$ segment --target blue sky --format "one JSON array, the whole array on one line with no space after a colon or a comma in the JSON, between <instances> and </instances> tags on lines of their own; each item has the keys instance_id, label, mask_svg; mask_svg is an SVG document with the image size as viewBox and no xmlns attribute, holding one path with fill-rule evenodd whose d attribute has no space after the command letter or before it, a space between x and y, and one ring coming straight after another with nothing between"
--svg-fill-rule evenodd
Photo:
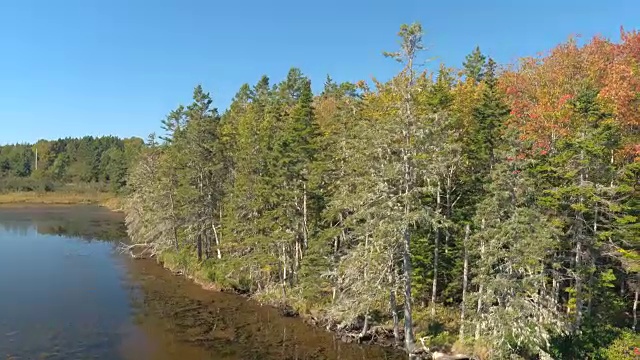
<instances>
[{"instance_id":1,"label":"blue sky","mask_svg":"<svg viewBox=\"0 0 640 360\"><path fill-rule=\"evenodd\" d=\"M424 42L430 47L429 56L457 67L476 44L501 63L546 50L574 33L589 37L597 33L617 40L621 24L627 29L639 28L640 0L541 0L537 1L497 0L474 1L468 0L433 1L423 0L224 1L181 0L0 0L0 143L32 142L38 139L91 135L144 136L159 129L160 120L180 103L188 103L193 86L200 83L211 93L218 109L225 109L242 82L255 83L263 73L275 82L282 79L290 67L297 66L314 81L314 89L320 89L327 74L339 81L355 81L375 76L385 80L397 70L396 63L381 56L382 50L395 50L397 30L402 23L421 21L426 33Z\"/></svg>"}]
</instances>

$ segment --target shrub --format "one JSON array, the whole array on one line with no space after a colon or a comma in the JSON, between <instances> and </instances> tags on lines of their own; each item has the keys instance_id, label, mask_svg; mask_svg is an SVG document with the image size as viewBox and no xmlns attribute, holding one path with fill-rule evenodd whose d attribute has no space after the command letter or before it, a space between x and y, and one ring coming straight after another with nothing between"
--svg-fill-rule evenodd
<instances>
[{"instance_id":1,"label":"shrub","mask_svg":"<svg viewBox=\"0 0 640 360\"><path fill-rule=\"evenodd\" d=\"M624 331L612 344L603 351L603 353L606 359L615 360L635 360L640 359L640 335L630 331Z\"/></svg>"}]
</instances>

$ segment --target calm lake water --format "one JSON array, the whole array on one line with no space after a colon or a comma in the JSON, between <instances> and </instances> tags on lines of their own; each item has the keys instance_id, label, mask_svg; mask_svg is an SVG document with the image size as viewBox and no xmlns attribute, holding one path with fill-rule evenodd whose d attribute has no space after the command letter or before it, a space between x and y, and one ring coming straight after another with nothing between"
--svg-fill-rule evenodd
<instances>
[{"instance_id":1,"label":"calm lake water","mask_svg":"<svg viewBox=\"0 0 640 360\"><path fill-rule=\"evenodd\" d=\"M185 279L171 274L152 261L131 259L116 252L117 243L126 239L122 216L96 207L82 206L29 207L0 207L0 359L167 359L193 360L212 359L404 359L401 353L378 347L342 343L325 331L308 326L299 319L281 317L275 309L261 306L234 294L207 291Z\"/></svg>"}]
</instances>

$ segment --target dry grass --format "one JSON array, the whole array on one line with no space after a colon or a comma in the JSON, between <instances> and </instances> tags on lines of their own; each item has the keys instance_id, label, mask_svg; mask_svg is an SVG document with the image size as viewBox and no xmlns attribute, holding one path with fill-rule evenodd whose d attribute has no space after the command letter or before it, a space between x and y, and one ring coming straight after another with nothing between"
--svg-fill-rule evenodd
<instances>
[{"instance_id":1,"label":"dry grass","mask_svg":"<svg viewBox=\"0 0 640 360\"><path fill-rule=\"evenodd\" d=\"M42 193L36 192L14 192L0 194L0 205L25 204L69 205L82 204L92 204L104 206L112 210L118 210L121 208L119 199L115 198L115 196L107 193L96 192L92 193L53 192Z\"/></svg>"},{"instance_id":2,"label":"dry grass","mask_svg":"<svg viewBox=\"0 0 640 360\"><path fill-rule=\"evenodd\" d=\"M123 199L112 195L108 195L107 198L99 202L99 205L103 207L112 211L119 212L124 212L124 208Z\"/></svg>"}]
</instances>

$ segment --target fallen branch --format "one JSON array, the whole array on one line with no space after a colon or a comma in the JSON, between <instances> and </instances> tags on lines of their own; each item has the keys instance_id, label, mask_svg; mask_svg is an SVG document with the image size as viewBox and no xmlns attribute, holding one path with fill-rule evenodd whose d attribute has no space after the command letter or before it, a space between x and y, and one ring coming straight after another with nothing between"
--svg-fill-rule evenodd
<instances>
[{"instance_id":1,"label":"fallen branch","mask_svg":"<svg viewBox=\"0 0 640 360\"><path fill-rule=\"evenodd\" d=\"M435 349L430 347L425 344L425 341L430 337L421 337L419 340L423 348L417 350L415 354L417 358L425 359L442 360L477 360L474 356L463 354L447 354L438 350L442 349Z\"/></svg>"},{"instance_id":2,"label":"fallen branch","mask_svg":"<svg viewBox=\"0 0 640 360\"><path fill-rule=\"evenodd\" d=\"M141 243L139 244L126 244L122 243L118 246L118 250L122 253L127 253L134 259L154 258L158 253L154 245ZM134 252L138 249L142 249L136 252Z\"/></svg>"}]
</instances>

